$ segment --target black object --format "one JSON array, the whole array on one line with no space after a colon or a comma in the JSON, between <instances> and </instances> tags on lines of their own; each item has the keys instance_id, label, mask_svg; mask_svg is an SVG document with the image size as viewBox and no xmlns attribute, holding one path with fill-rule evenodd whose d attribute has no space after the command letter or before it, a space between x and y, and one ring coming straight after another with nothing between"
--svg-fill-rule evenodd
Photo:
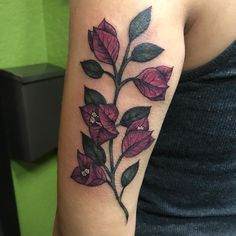
<instances>
[{"instance_id":1,"label":"black object","mask_svg":"<svg viewBox=\"0 0 236 236\"><path fill-rule=\"evenodd\" d=\"M0 236L18 236L20 235L20 231L18 219L17 214L17 210L14 191L13 183L11 173L10 161L6 156L6 152L3 152L1 148L0 153L0 187L1 191L0 200ZM0 142L1 147L3 143L1 139Z\"/></svg>"},{"instance_id":2,"label":"black object","mask_svg":"<svg viewBox=\"0 0 236 236\"><path fill-rule=\"evenodd\" d=\"M2 113L0 113L0 186L1 191L0 198L0 236L20 236L20 231L18 219L17 214L17 209L16 204L13 184L11 172L10 159L8 158L6 141L3 136L5 136L3 127L1 124L3 124L2 115Z\"/></svg>"},{"instance_id":3,"label":"black object","mask_svg":"<svg viewBox=\"0 0 236 236\"><path fill-rule=\"evenodd\" d=\"M64 69L54 65L48 64L40 64L0 70L0 92L1 96L0 103L0 110L3 116L3 120L7 150L9 157L16 159L33 161L57 147L58 129L59 125L60 109L64 78Z\"/></svg>"}]
</instances>

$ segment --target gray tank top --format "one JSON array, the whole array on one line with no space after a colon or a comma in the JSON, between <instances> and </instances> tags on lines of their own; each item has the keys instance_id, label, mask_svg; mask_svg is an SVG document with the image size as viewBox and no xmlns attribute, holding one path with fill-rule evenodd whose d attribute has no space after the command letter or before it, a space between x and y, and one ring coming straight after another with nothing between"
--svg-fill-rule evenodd
<instances>
[{"instance_id":1,"label":"gray tank top","mask_svg":"<svg viewBox=\"0 0 236 236\"><path fill-rule=\"evenodd\" d=\"M146 172L139 199L136 232L136 236L236 236L236 40L225 51L208 63L196 69L182 73L181 79L166 117L158 140L153 152Z\"/></svg>"}]
</instances>

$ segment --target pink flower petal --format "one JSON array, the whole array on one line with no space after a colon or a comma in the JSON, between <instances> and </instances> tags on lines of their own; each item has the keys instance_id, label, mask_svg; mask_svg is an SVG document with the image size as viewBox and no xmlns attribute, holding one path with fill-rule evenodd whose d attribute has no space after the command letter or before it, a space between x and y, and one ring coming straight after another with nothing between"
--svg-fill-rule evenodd
<instances>
[{"instance_id":1,"label":"pink flower petal","mask_svg":"<svg viewBox=\"0 0 236 236\"><path fill-rule=\"evenodd\" d=\"M97 105L89 104L91 105L87 105L80 108L81 110L82 116L85 122L90 128L89 127L90 134L93 140L98 143L102 144L107 141L114 138L118 135L118 132L115 126L115 121L117 120L118 116L118 111L116 107L112 104L101 105Z\"/></svg>"},{"instance_id":2,"label":"pink flower petal","mask_svg":"<svg viewBox=\"0 0 236 236\"><path fill-rule=\"evenodd\" d=\"M111 133L116 134L118 134L118 132L115 126L115 121L117 120L118 116L118 111L116 107L112 104L108 104L110 105L99 105L99 115L101 123L104 128Z\"/></svg>"},{"instance_id":3,"label":"pink flower petal","mask_svg":"<svg viewBox=\"0 0 236 236\"><path fill-rule=\"evenodd\" d=\"M81 170L79 167L76 167L73 171L71 177L73 180L80 184L86 185L87 180L89 176L84 177L83 175L82 177Z\"/></svg>"},{"instance_id":4,"label":"pink flower petal","mask_svg":"<svg viewBox=\"0 0 236 236\"><path fill-rule=\"evenodd\" d=\"M103 169L95 164L91 159L84 154L80 153L79 149L77 152L77 157L79 165L79 166L74 169L71 176L72 179L81 184L88 186L97 186L102 184L106 182L106 175Z\"/></svg>"},{"instance_id":5,"label":"pink flower petal","mask_svg":"<svg viewBox=\"0 0 236 236\"><path fill-rule=\"evenodd\" d=\"M110 133L109 131L102 127L97 126L93 126L89 128L90 134L94 141L97 143L101 145L102 144L109 140L113 139L118 135L118 131L115 133Z\"/></svg>"},{"instance_id":6,"label":"pink flower petal","mask_svg":"<svg viewBox=\"0 0 236 236\"><path fill-rule=\"evenodd\" d=\"M143 118L141 119L136 121L131 124L128 128L126 132L126 134L131 131L138 130L143 130L147 131L149 128L149 123L147 118Z\"/></svg>"},{"instance_id":7,"label":"pink flower petal","mask_svg":"<svg viewBox=\"0 0 236 236\"><path fill-rule=\"evenodd\" d=\"M94 53L98 60L105 63L110 64L114 64L116 61L118 56L119 50L119 42L117 38L117 37L110 33L108 33L105 31L101 30L97 28L94 28L93 35L93 45Z\"/></svg>"},{"instance_id":8,"label":"pink flower petal","mask_svg":"<svg viewBox=\"0 0 236 236\"><path fill-rule=\"evenodd\" d=\"M141 80L136 79L134 82L136 86L143 95L151 100L156 101L164 100L165 98L165 94L168 87L169 86L167 86L163 88L159 87L155 87Z\"/></svg>"},{"instance_id":9,"label":"pink flower petal","mask_svg":"<svg viewBox=\"0 0 236 236\"><path fill-rule=\"evenodd\" d=\"M82 107L80 107L81 113L84 120L87 125L90 126L94 124L91 121L91 117L93 112L95 112L98 116L98 106L91 104L90 105L86 105Z\"/></svg>"},{"instance_id":10,"label":"pink flower petal","mask_svg":"<svg viewBox=\"0 0 236 236\"><path fill-rule=\"evenodd\" d=\"M164 66L159 66L161 67L153 68L148 68L142 71L137 77L134 81L134 83L139 90L143 95L151 100L155 101L164 100L165 98L166 91L169 87L167 83L171 76L173 68L171 68Z\"/></svg>"},{"instance_id":11,"label":"pink flower petal","mask_svg":"<svg viewBox=\"0 0 236 236\"><path fill-rule=\"evenodd\" d=\"M156 68L163 76L165 78L166 82L168 82L171 76L173 71L173 67L161 66L160 66Z\"/></svg>"},{"instance_id":12,"label":"pink flower petal","mask_svg":"<svg viewBox=\"0 0 236 236\"><path fill-rule=\"evenodd\" d=\"M94 165L90 167L90 174L88 179L86 183L87 186L98 186L106 182L106 176L104 171L101 167Z\"/></svg>"},{"instance_id":13,"label":"pink flower petal","mask_svg":"<svg viewBox=\"0 0 236 236\"><path fill-rule=\"evenodd\" d=\"M77 152L77 158L79 166L81 169L89 168L89 167L93 162L91 159L84 154L82 154L78 149Z\"/></svg>"},{"instance_id":14,"label":"pink flower petal","mask_svg":"<svg viewBox=\"0 0 236 236\"><path fill-rule=\"evenodd\" d=\"M105 20L105 17L102 22L99 24L98 29L100 29L107 32L108 33L113 34L111 35L117 36L117 33L114 27L109 23Z\"/></svg>"},{"instance_id":15,"label":"pink flower petal","mask_svg":"<svg viewBox=\"0 0 236 236\"><path fill-rule=\"evenodd\" d=\"M114 122L117 120L119 114L118 110L115 105L111 104L106 104L108 105L99 105L99 113L101 110L101 113L104 113L108 118Z\"/></svg>"},{"instance_id":16,"label":"pink flower petal","mask_svg":"<svg viewBox=\"0 0 236 236\"><path fill-rule=\"evenodd\" d=\"M149 147L153 143L154 139L151 135L153 133L150 131L130 131L124 138L122 142L122 155L126 156L127 157L133 157L137 155Z\"/></svg>"},{"instance_id":17,"label":"pink flower petal","mask_svg":"<svg viewBox=\"0 0 236 236\"><path fill-rule=\"evenodd\" d=\"M162 75L160 71L155 68L148 68L141 72L136 78L142 80L148 84L149 84L155 87L159 87L165 88L167 86L167 82L163 75Z\"/></svg>"}]
</instances>

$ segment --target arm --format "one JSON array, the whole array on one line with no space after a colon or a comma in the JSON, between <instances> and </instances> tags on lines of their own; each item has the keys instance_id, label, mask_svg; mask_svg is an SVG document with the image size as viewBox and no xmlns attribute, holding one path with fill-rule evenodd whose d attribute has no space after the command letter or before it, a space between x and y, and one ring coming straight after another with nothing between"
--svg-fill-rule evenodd
<instances>
[{"instance_id":1,"label":"arm","mask_svg":"<svg viewBox=\"0 0 236 236\"><path fill-rule=\"evenodd\" d=\"M71 0L71 16L69 57L64 94L59 147L59 167L58 208L54 235L79 236L87 235L92 236L134 236L137 201L140 188L148 161L179 79L184 57L184 43L183 34L185 14L180 1L120 1L96 0L82 1Z\"/></svg>"}]
</instances>

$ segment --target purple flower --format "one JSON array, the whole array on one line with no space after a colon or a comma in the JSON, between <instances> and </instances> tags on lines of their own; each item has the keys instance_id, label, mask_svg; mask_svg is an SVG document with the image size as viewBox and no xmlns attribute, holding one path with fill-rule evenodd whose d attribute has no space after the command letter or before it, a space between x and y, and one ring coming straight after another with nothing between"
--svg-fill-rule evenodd
<instances>
[{"instance_id":1,"label":"purple flower","mask_svg":"<svg viewBox=\"0 0 236 236\"><path fill-rule=\"evenodd\" d=\"M172 74L173 68L168 67L164 66L159 66L161 67L152 68L148 68L141 72L134 81L134 82L136 86L143 95L153 101L155 101L164 100L165 98L166 91L169 86L167 84Z\"/></svg>"},{"instance_id":2,"label":"purple flower","mask_svg":"<svg viewBox=\"0 0 236 236\"><path fill-rule=\"evenodd\" d=\"M97 59L100 61L111 65L115 63L117 59L119 51L119 46L120 48L119 42L117 38L117 34L115 28L104 19L99 25L96 29L94 26L93 31L88 30L88 39L91 50L93 51Z\"/></svg>"},{"instance_id":3,"label":"purple flower","mask_svg":"<svg viewBox=\"0 0 236 236\"><path fill-rule=\"evenodd\" d=\"M83 154L79 152L79 149L77 152L77 158L79 165L74 170L71 176L72 179L81 184L88 186L97 186L102 184L106 182L106 176L103 169L95 164L90 158Z\"/></svg>"},{"instance_id":4,"label":"purple flower","mask_svg":"<svg viewBox=\"0 0 236 236\"><path fill-rule=\"evenodd\" d=\"M85 122L89 127L90 134L93 140L100 145L107 141L111 139L114 139L118 134L118 132L115 125L118 115L118 111L116 107L112 104L101 105L96 105L90 104L92 105L87 105L80 108L81 110L82 116Z\"/></svg>"},{"instance_id":5,"label":"purple flower","mask_svg":"<svg viewBox=\"0 0 236 236\"><path fill-rule=\"evenodd\" d=\"M147 118L145 118L147 117L143 118L139 120L133 122L127 129L126 134L131 131L138 130L143 130L147 131L149 128L149 123Z\"/></svg>"},{"instance_id":6,"label":"purple flower","mask_svg":"<svg viewBox=\"0 0 236 236\"><path fill-rule=\"evenodd\" d=\"M122 142L122 155L124 155L126 157L133 157L137 155L146 149L149 148L152 143L153 143L154 139L151 135L152 135L152 131L140 130L135 130L128 132L125 136Z\"/></svg>"}]
</instances>

